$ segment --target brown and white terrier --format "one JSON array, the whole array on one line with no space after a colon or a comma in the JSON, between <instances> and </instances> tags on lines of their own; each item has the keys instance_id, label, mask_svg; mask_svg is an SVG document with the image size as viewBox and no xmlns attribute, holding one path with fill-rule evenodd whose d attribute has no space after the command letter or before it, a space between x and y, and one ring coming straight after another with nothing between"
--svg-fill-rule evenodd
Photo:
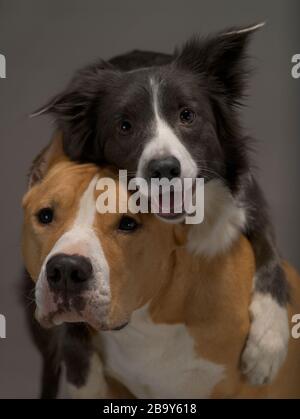
<instances>
[{"instance_id":1,"label":"brown and white terrier","mask_svg":"<svg viewBox=\"0 0 300 419\"><path fill-rule=\"evenodd\" d=\"M85 382L74 384L70 378L70 392L73 397L99 397L175 398L300 397L300 339L290 339L287 359L273 384L252 388L241 375L239 368L240 357L249 331L249 306L255 269L255 259L249 242L242 235L227 253L210 260L189 254L184 246L189 227L164 223L151 214L111 213L101 214L96 211L96 199L102 192L96 189L97 181L104 177L116 178L116 172L109 168L100 168L91 164L74 164L62 154L60 143L56 142L49 157L40 168L39 178L35 180L23 200L24 211L23 252L26 269L35 283L36 317L41 326L57 330L68 324L86 324L92 332L88 356L89 360ZM291 289L290 320L293 313L300 313L300 278L293 268L283 263ZM128 200L128 193L124 185L118 184L117 193L121 200ZM60 339L68 339L62 333Z\"/></svg>"}]
</instances>

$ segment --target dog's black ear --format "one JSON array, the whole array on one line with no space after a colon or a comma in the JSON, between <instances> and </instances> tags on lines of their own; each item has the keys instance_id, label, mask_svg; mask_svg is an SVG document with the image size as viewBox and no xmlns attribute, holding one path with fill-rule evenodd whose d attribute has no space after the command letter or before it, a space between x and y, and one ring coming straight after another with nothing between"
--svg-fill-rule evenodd
<instances>
[{"instance_id":1,"label":"dog's black ear","mask_svg":"<svg viewBox=\"0 0 300 419\"><path fill-rule=\"evenodd\" d=\"M33 117L45 114L51 114L55 118L58 128L63 134L63 144L65 153L73 160L84 161L92 161L99 153L93 149L98 145L93 140L97 133L97 112L101 99L101 95L105 84L103 81L109 79L108 75L113 73L114 68L110 63L101 61L87 67L77 72L68 87L62 92L53 98L45 105L31 115Z\"/></svg>"},{"instance_id":2,"label":"dog's black ear","mask_svg":"<svg viewBox=\"0 0 300 419\"><path fill-rule=\"evenodd\" d=\"M175 61L176 65L184 68L188 68L193 71L201 74L208 79L210 88L225 95L232 102L238 102L243 92L244 85L250 71L245 64L245 60L247 57L247 46L253 33L264 25L263 23L247 27L232 28L220 33L215 36L204 39L194 38L187 42L178 54Z\"/></svg>"}]
</instances>

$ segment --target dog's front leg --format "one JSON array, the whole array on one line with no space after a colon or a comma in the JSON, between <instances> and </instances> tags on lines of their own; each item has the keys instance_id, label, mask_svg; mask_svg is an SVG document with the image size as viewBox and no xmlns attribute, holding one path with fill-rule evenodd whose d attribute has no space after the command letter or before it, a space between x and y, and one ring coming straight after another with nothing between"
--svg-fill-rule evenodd
<instances>
[{"instance_id":1,"label":"dog's front leg","mask_svg":"<svg viewBox=\"0 0 300 419\"><path fill-rule=\"evenodd\" d=\"M249 213L247 217L249 221L247 234L254 250L256 262L256 272L254 280L252 300L250 306L251 325L247 342L242 357L242 370L246 375L251 384L256 385L266 384L273 380L286 357L289 337L289 328L287 306L289 299L288 283L281 265L282 262L277 251L272 226L269 220L264 200L257 184L253 180L248 189L248 198L255 197L248 205Z\"/></svg>"}]
</instances>

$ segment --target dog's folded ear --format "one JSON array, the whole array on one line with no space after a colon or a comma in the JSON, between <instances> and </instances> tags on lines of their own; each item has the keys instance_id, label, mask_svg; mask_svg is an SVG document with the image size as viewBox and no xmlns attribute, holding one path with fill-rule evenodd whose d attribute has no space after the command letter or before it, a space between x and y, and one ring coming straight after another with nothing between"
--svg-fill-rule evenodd
<instances>
[{"instance_id":1,"label":"dog's folded ear","mask_svg":"<svg viewBox=\"0 0 300 419\"><path fill-rule=\"evenodd\" d=\"M56 132L50 142L39 154L34 160L30 168L28 176L28 190L32 187L37 183L41 181L52 166L57 163L68 159L63 150L63 138L61 132Z\"/></svg>"},{"instance_id":2,"label":"dog's folded ear","mask_svg":"<svg viewBox=\"0 0 300 419\"><path fill-rule=\"evenodd\" d=\"M249 74L249 69L246 64L247 52L247 47L252 34L262 27L264 23L258 24L246 27L232 28L219 33L215 36L203 39L195 38L190 39L176 56L175 65L191 70L200 74L207 79L209 88L214 92L226 96L229 102L238 103L240 98L243 94L244 86Z\"/></svg>"},{"instance_id":3,"label":"dog's folded ear","mask_svg":"<svg viewBox=\"0 0 300 419\"><path fill-rule=\"evenodd\" d=\"M47 114L53 115L57 123L57 127L63 134L63 146L66 153L72 160L79 161L94 161L95 155L99 156L99 150L94 149L97 145L97 141L93 141L94 137L97 136L97 113L103 92L110 79L115 72L114 68L111 64L101 60L77 72L67 88L53 98L45 105L32 114L31 117Z\"/></svg>"}]
</instances>

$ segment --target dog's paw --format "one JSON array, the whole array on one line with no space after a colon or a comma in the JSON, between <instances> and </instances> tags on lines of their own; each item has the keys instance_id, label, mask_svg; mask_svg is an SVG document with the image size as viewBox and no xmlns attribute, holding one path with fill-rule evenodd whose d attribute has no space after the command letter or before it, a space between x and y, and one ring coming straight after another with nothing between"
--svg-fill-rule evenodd
<instances>
[{"instance_id":1,"label":"dog's paw","mask_svg":"<svg viewBox=\"0 0 300 419\"><path fill-rule=\"evenodd\" d=\"M255 293L250 307L251 324L248 339L241 360L241 369L243 374L245 374L251 385L261 385L270 383L276 376L285 359L287 354L289 335L289 328L288 317L286 308L282 307L268 294Z\"/></svg>"}]
</instances>

